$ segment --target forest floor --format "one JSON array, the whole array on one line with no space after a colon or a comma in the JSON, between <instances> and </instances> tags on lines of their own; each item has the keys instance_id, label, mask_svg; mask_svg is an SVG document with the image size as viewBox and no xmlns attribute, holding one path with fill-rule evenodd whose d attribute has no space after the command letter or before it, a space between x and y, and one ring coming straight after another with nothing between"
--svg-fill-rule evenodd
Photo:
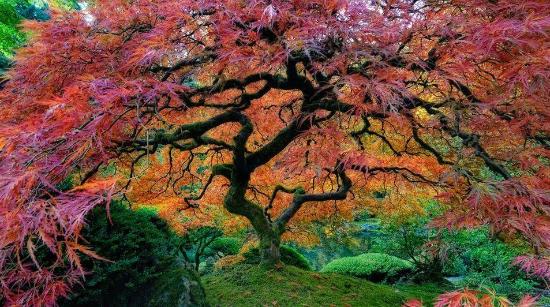
<instances>
[{"instance_id":1,"label":"forest floor","mask_svg":"<svg viewBox=\"0 0 550 307\"><path fill-rule=\"evenodd\" d=\"M285 266L280 269L267 269L259 265L249 265L241 264L215 272L203 277L202 280L209 302L213 307L240 306L326 306L399 307L408 299L417 298L430 305L436 296L446 290L435 284L393 286L373 283L362 279L331 273L322 273L307 271L291 266Z\"/></svg>"}]
</instances>

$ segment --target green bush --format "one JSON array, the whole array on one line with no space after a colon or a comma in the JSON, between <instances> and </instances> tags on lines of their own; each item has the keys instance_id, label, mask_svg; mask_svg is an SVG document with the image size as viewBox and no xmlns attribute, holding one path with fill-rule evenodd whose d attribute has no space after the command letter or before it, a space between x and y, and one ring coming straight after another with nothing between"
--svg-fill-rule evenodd
<instances>
[{"instance_id":1,"label":"green bush","mask_svg":"<svg viewBox=\"0 0 550 307\"><path fill-rule=\"evenodd\" d=\"M0 0L0 23L6 25L15 27L20 21L21 16L18 14L17 9L21 4L26 4L27 2L23 0Z\"/></svg>"},{"instance_id":2,"label":"green bush","mask_svg":"<svg viewBox=\"0 0 550 307\"><path fill-rule=\"evenodd\" d=\"M0 0L0 55L7 58L11 56L14 48L16 48L22 45L24 41L24 36L17 27L21 17L16 10L16 2L14 1ZM3 64L0 69L7 68L8 60L3 60Z\"/></svg>"},{"instance_id":3,"label":"green bush","mask_svg":"<svg viewBox=\"0 0 550 307\"><path fill-rule=\"evenodd\" d=\"M506 243L496 237L492 236L488 227L481 227L474 229L449 230L437 231L428 226L431 219L439 214L437 208L430 208L431 215L417 217L404 221L384 221L378 235L372 241L369 251L383 253L409 260L415 264L415 271L411 279L416 282L431 281L439 282L444 276L451 277L455 286L471 288L488 288L493 290L498 294L516 300L526 293L534 294L537 287L544 287L511 264L517 256L530 252L522 240ZM426 249L427 242L436 242L443 253L433 253Z\"/></svg>"},{"instance_id":4,"label":"green bush","mask_svg":"<svg viewBox=\"0 0 550 307\"><path fill-rule=\"evenodd\" d=\"M175 234L171 232L166 223L153 212L140 210L132 211L115 202L111 207L112 225L109 221L104 208L97 208L88 216L89 226L84 229L83 235L96 253L112 261L112 262L101 261L83 257L83 265L91 273L80 287L76 287L68 300L62 301L63 306L157 306L165 305L172 306L203 306L205 296L198 277L194 271L187 268L178 256Z\"/></svg>"},{"instance_id":5,"label":"green bush","mask_svg":"<svg viewBox=\"0 0 550 307\"><path fill-rule=\"evenodd\" d=\"M445 233L443 238L453 250L448 256L448 260L445 264L444 271L447 275L464 276L458 283L459 286L471 288L482 287L493 289L496 293L504 295L512 299L516 300L528 293L533 293L537 284L536 280L531 280L522 272L516 267L511 264L516 257L526 252L525 248L520 246L512 246L490 236L490 231L486 228L478 228L480 229L467 230Z\"/></svg>"},{"instance_id":6,"label":"green bush","mask_svg":"<svg viewBox=\"0 0 550 307\"><path fill-rule=\"evenodd\" d=\"M300 268L304 270L312 270L311 265L305 256L304 256L295 249L291 247L283 244L280 248L281 257L281 261L285 264L294 266ZM258 248L252 248L244 254L245 259L245 263L260 263L260 254Z\"/></svg>"},{"instance_id":7,"label":"green bush","mask_svg":"<svg viewBox=\"0 0 550 307\"><path fill-rule=\"evenodd\" d=\"M242 246L241 242L238 238L230 237L219 237L214 240L208 247L205 255L209 256L213 256L220 252L225 256L230 255L234 255L238 254Z\"/></svg>"},{"instance_id":8,"label":"green bush","mask_svg":"<svg viewBox=\"0 0 550 307\"><path fill-rule=\"evenodd\" d=\"M401 276L410 273L413 268L412 264L402 259L390 255L378 253L367 253L356 256L340 258L330 262L320 271L339 273L367 279L376 282L385 281L389 282L396 281Z\"/></svg>"}]
</instances>

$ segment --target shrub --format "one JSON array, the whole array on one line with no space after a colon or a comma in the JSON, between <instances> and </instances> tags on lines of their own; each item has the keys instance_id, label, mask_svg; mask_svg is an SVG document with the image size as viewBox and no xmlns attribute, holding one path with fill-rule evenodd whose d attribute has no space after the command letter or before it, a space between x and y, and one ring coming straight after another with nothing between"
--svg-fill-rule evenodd
<instances>
[{"instance_id":1,"label":"shrub","mask_svg":"<svg viewBox=\"0 0 550 307\"><path fill-rule=\"evenodd\" d=\"M379 253L367 253L352 257L346 257L334 260L327 264L321 271L339 273L367 279L375 282L384 281L390 282L395 281L401 276L410 273L413 267L410 263L402 259L390 255Z\"/></svg>"},{"instance_id":2,"label":"shrub","mask_svg":"<svg viewBox=\"0 0 550 307\"><path fill-rule=\"evenodd\" d=\"M83 283L81 287L76 287L68 300L62 301L62 306L158 306L162 305L177 306L204 306L204 293L197 276L193 270L187 269L183 262L178 259L175 236L170 230L165 222L152 212L143 210L131 211L120 204L113 203L110 212L113 224L109 222L104 208L95 208L88 217L89 225L82 233L94 251L113 262L101 261L83 257L83 265L91 273Z\"/></svg>"},{"instance_id":3,"label":"shrub","mask_svg":"<svg viewBox=\"0 0 550 307\"><path fill-rule=\"evenodd\" d=\"M517 256L528 253L528 249L524 242L517 240L504 242L497 237L492 236L488 227L481 227L473 229L449 230L437 232L429 227L430 216L412 218L404 221L385 221L380 231L380 235L374 238L369 251L389 254L393 256L410 259L415 264L415 271L411 279L416 282L437 281L444 276L451 276L454 284L459 287L472 288L488 288L494 290L498 295L502 295L514 300L521 298L526 293L534 294L537 287L544 287L511 264ZM437 214L437 208L431 210Z\"/></svg>"},{"instance_id":4,"label":"shrub","mask_svg":"<svg viewBox=\"0 0 550 307\"><path fill-rule=\"evenodd\" d=\"M281 257L281 261L285 264L295 266L302 269L307 270L312 270L311 265L305 256L304 256L295 249L291 247L283 244L280 248ZM252 248L244 254L246 264L247 263L259 263L261 259L260 260L259 248Z\"/></svg>"},{"instance_id":5,"label":"shrub","mask_svg":"<svg viewBox=\"0 0 550 307\"><path fill-rule=\"evenodd\" d=\"M211 273L217 260L221 257L238 254L241 248L241 244L239 238L229 237L223 237L223 231L218 228L210 226L203 226L189 230L186 235L181 238L180 243L180 249L184 258L189 262L194 262L194 269L202 275Z\"/></svg>"},{"instance_id":6,"label":"shrub","mask_svg":"<svg viewBox=\"0 0 550 307\"><path fill-rule=\"evenodd\" d=\"M241 242L238 238L230 237L219 237L212 242L205 253L205 255L209 256L213 256L220 252L225 256L230 255L234 255L238 254L242 246Z\"/></svg>"},{"instance_id":7,"label":"shrub","mask_svg":"<svg viewBox=\"0 0 550 307\"><path fill-rule=\"evenodd\" d=\"M522 272L511 264L515 258L525 252L524 247L507 244L497 239L491 237L488 229L484 228L447 233L444 238L455 251L449 254L449 262L445 267L445 272L450 275L458 275L464 277L458 282L458 286L471 288L480 287L493 289L496 293L507 296L512 299L517 300L527 293L534 293L537 281L529 279L524 272Z\"/></svg>"},{"instance_id":8,"label":"shrub","mask_svg":"<svg viewBox=\"0 0 550 307\"><path fill-rule=\"evenodd\" d=\"M189 230L185 236L181 238L180 247L182 254L187 261L194 263L194 268L197 272L201 268L201 264L207 256L208 248L215 240L223 235L223 231L218 228L210 226L203 226Z\"/></svg>"}]
</instances>

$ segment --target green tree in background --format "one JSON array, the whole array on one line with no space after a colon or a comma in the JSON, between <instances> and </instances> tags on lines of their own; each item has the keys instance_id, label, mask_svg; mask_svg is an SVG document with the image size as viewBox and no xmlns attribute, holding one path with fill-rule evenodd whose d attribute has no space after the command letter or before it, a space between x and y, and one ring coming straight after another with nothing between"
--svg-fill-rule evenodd
<instances>
[{"instance_id":1,"label":"green tree in background","mask_svg":"<svg viewBox=\"0 0 550 307\"><path fill-rule=\"evenodd\" d=\"M46 20L50 17L48 13L50 6L64 10L77 9L79 4L74 0L0 0L0 74L9 67L15 50L23 45L26 39L25 34L21 31L20 24L23 19Z\"/></svg>"},{"instance_id":2,"label":"green tree in background","mask_svg":"<svg viewBox=\"0 0 550 307\"><path fill-rule=\"evenodd\" d=\"M21 45L24 41L24 36L17 28L21 18L16 9L18 2L22 2L24 1L8 0L0 0L0 72L9 66L9 59L11 56L14 49Z\"/></svg>"}]
</instances>

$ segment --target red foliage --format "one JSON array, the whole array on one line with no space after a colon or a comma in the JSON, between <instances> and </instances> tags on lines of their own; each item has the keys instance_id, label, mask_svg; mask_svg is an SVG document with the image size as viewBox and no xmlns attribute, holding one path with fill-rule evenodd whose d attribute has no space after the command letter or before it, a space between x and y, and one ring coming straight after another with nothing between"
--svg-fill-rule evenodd
<instances>
[{"instance_id":1,"label":"red foliage","mask_svg":"<svg viewBox=\"0 0 550 307\"><path fill-rule=\"evenodd\" d=\"M404 303L402 307L421 307L423 306L422 301L414 299L412 300L410 300Z\"/></svg>"},{"instance_id":2,"label":"red foliage","mask_svg":"<svg viewBox=\"0 0 550 307\"><path fill-rule=\"evenodd\" d=\"M550 258L548 257L519 256L515 259L514 264L520 267L524 271L531 275L538 277L545 280L546 282L550 282Z\"/></svg>"},{"instance_id":3,"label":"red foliage","mask_svg":"<svg viewBox=\"0 0 550 307\"><path fill-rule=\"evenodd\" d=\"M547 177L539 178L518 178L497 182L480 184L471 188L464 201L456 205L440 219L434 222L434 225L442 227L467 227L490 224L495 232L516 233L521 233L529 239L541 251L550 247L550 217L548 216L550 199L548 192L548 181ZM544 216L538 213L545 212Z\"/></svg>"},{"instance_id":4,"label":"red foliage","mask_svg":"<svg viewBox=\"0 0 550 307\"><path fill-rule=\"evenodd\" d=\"M496 232L525 236L542 255L550 246L549 193L549 106L550 51L547 34L550 29L550 4L545 0L364 1L360 0L257 0L253 1L205 0L98 0L87 17L78 12L54 16L50 22L26 24L34 39L17 54L17 63L0 94L0 226L0 281L3 295L11 305L52 305L82 273L77 254L95 255L78 242L87 211L121 193L140 203L149 203L153 197L162 200L172 215L194 206L201 197L249 220L256 229L278 238L289 223L321 218L339 212L351 217L354 209L372 198L372 192L384 190L389 196L373 205L400 211L417 200L438 194L450 210L436 225L450 227L490 224ZM39 264L33 251L45 245L57 258L54 264ZM198 186L216 190L183 197L184 186ZM519 260L526 269L540 275L543 270L539 262ZM474 293L445 295L445 302L473 299ZM71 175L77 186L65 192L58 184Z\"/></svg>"},{"instance_id":5,"label":"red foliage","mask_svg":"<svg viewBox=\"0 0 550 307\"><path fill-rule=\"evenodd\" d=\"M521 298L519 302L515 306L505 298L497 296L495 293L486 293L474 290L465 289L463 290L450 292L440 295L436 300L434 307L507 307L511 306L524 307L533 307L537 305L537 298L527 295Z\"/></svg>"}]
</instances>

